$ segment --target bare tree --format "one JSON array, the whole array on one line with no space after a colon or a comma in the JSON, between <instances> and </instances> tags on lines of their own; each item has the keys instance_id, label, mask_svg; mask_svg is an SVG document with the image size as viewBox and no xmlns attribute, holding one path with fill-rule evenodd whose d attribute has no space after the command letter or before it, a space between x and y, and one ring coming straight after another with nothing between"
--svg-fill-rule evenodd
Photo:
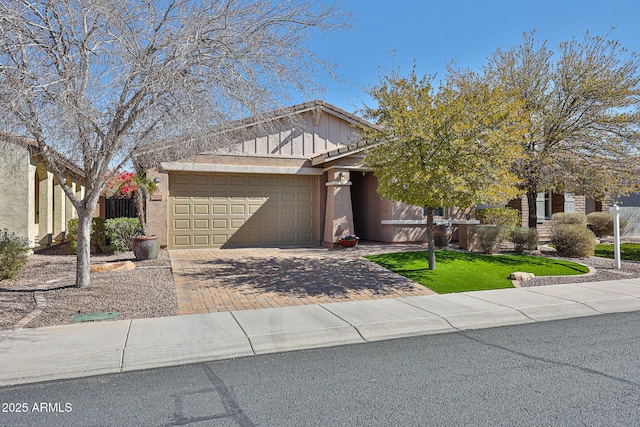
<instances>
[{"instance_id":1,"label":"bare tree","mask_svg":"<svg viewBox=\"0 0 640 427\"><path fill-rule=\"evenodd\" d=\"M529 203L529 226L535 228L537 222L536 199L538 191L551 190L572 192L600 199L626 194L638 188L640 181L638 177L638 157L640 146L640 54L626 51L617 41L587 33L582 40L573 39L562 43L555 49L548 48L546 41L536 42L534 33L525 34L521 46L493 52L484 70L484 77L506 88L520 105L520 116L526 122L524 138L514 142L522 146L526 155L514 164L514 172L518 175Z\"/></svg>"},{"instance_id":2,"label":"bare tree","mask_svg":"<svg viewBox=\"0 0 640 427\"><path fill-rule=\"evenodd\" d=\"M0 0L0 114L7 123L7 130L25 135L34 139L49 169L54 173L79 215L78 237L77 286L89 286L89 243L91 219L101 192L111 174L122 169L134 155L149 161L170 160L161 156L180 157L226 143L229 132L220 131L229 120L263 113L276 107L294 91L307 93L317 72L330 71L327 61L319 59L307 48L309 39L323 32L345 27L345 15L334 5L323 5L319 0L227 0L211 1L177 0ZM63 154L84 168L86 191L81 201L63 180L62 168L54 151ZM217 130L211 137L210 126L216 126Z\"/></svg>"}]
</instances>

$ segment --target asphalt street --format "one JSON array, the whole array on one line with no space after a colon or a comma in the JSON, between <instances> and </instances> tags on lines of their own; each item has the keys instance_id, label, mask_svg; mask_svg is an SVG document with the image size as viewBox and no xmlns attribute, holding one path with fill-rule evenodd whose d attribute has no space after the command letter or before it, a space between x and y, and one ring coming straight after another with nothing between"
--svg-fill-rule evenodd
<instances>
[{"instance_id":1,"label":"asphalt street","mask_svg":"<svg viewBox=\"0 0 640 427\"><path fill-rule=\"evenodd\" d=\"M290 352L102 376L0 388L0 426L153 426L176 425L203 426L361 426L416 425L640 425L640 311L539 323Z\"/></svg>"}]
</instances>

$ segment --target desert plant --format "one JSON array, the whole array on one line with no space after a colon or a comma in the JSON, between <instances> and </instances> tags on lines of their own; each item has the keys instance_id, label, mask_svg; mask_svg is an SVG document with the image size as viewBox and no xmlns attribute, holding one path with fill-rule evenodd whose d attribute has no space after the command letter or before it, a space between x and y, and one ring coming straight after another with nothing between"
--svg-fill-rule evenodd
<instances>
[{"instance_id":1,"label":"desert plant","mask_svg":"<svg viewBox=\"0 0 640 427\"><path fill-rule=\"evenodd\" d=\"M614 231L613 225L614 219L613 215L611 213L601 212L594 212L587 215L587 220L591 230L594 232L597 237L608 235L613 235ZM620 217L620 231L621 233L628 224L628 221L624 218Z\"/></svg>"},{"instance_id":2,"label":"desert plant","mask_svg":"<svg viewBox=\"0 0 640 427\"><path fill-rule=\"evenodd\" d=\"M559 212L552 215L552 220L553 224L567 224L578 225L583 227L587 227L587 218L586 214L580 213Z\"/></svg>"},{"instance_id":3,"label":"desert plant","mask_svg":"<svg viewBox=\"0 0 640 427\"><path fill-rule=\"evenodd\" d=\"M517 227L521 225L521 221L520 212L516 209L504 207L505 208L492 207L494 208L487 208L477 209L475 212L476 219L480 220L481 224L495 225L506 228Z\"/></svg>"},{"instance_id":4,"label":"desert plant","mask_svg":"<svg viewBox=\"0 0 640 427\"><path fill-rule=\"evenodd\" d=\"M519 254L521 254L526 250L533 250L537 249L538 239L538 233L536 229L534 229L523 227L515 227L508 230L507 234L507 238L510 242L514 244L514 251Z\"/></svg>"},{"instance_id":5,"label":"desert plant","mask_svg":"<svg viewBox=\"0 0 640 427\"><path fill-rule=\"evenodd\" d=\"M108 247L106 242L105 225L105 219L99 217L95 217L92 219L91 232L91 237L90 244L92 253L101 253L106 251ZM70 248L74 254L77 250L77 241L78 219L76 218L68 221L67 226L66 235L70 240Z\"/></svg>"},{"instance_id":6,"label":"desert plant","mask_svg":"<svg viewBox=\"0 0 640 427\"><path fill-rule=\"evenodd\" d=\"M570 224L564 224L560 223L553 226L551 230L551 242L555 247L556 251L559 256L574 257L586 257L593 256L595 249L595 234L587 228L580 225Z\"/></svg>"},{"instance_id":7,"label":"desert plant","mask_svg":"<svg viewBox=\"0 0 640 427\"><path fill-rule=\"evenodd\" d=\"M156 191L157 185L155 181L147 178L145 171L141 171L136 174L131 172L122 172L117 174L108 182L103 194L108 197L112 197L133 198L134 201L142 235L148 236L144 201L146 195L150 195Z\"/></svg>"},{"instance_id":8,"label":"desert plant","mask_svg":"<svg viewBox=\"0 0 640 427\"><path fill-rule=\"evenodd\" d=\"M105 225L105 233L111 247L115 254L126 251L131 249L131 239L136 236L141 234L140 224L138 218L129 218L124 217L120 218L114 218L106 220Z\"/></svg>"},{"instance_id":9,"label":"desert plant","mask_svg":"<svg viewBox=\"0 0 640 427\"><path fill-rule=\"evenodd\" d=\"M496 252L502 240L504 228L493 225L477 225L469 228L470 238L473 247L477 248L483 253L491 253Z\"/></svg>"},{"instance_id":10,"label":"desert plant","mask_svg":"<svg viewBox=\"0 0 640 427\"><path fill-rule=\"evenodd\" d=\"M15 279L25 268L27 261L27 254L29 250L29 240L25 237L16 236L15 233L10 233L5 228L0 234L0 280L11 279Z\"/></svg>"}]
</instances>

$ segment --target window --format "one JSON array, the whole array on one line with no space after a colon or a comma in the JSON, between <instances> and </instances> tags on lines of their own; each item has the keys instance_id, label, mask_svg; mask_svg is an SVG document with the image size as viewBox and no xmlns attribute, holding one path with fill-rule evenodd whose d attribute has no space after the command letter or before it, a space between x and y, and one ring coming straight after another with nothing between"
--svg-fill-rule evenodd
<instances>
[{"instance_id":1,"label":"window","mask_svg":"<svg viewBox=\"0 0 640 427\"><path fill-rule=\"evenodd\" d=\"M551 218L552 205L551 204L551 191L545 191L537 194L536 207L536 213L538 222L545 220L550 220Z\"/></svg>"},{"instance_id":2,"label":"window","mask_svg":"<svg viewBox=\"0 0 640 427\"><path fill-rule=\"evenodd\" d=\"M575 212L575 197L573 193L558 194L551 191L546 191L538 193L536 202L537 216L539 222L551 219L553 213L560 212L566 212L571 213Z\"/></svg>"},{"instance_id":3,"label":"window","mask_svg":"<svg viewBox=\"0 0 640 427\"><path fill-rule=\"evenodd\" d=\"M434 212L433 213L434 217L444 217L446 212L444 207L440 207L438 208L434 208ZM423 209L423 217L427 217L427 208L429 208L425 206Z\"/></svg>"}]
</instances>

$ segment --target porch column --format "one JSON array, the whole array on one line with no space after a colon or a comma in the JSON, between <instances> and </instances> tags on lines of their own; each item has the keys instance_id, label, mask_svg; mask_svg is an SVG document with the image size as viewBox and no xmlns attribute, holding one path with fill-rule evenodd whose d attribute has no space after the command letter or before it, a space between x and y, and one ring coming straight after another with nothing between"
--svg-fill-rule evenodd
<instances>
[{"instance_id":1,"label":"porch column","mask_svg":"<svg viewBox=\"0 0 640 427\"><path fill-rule=\"evenodd\" d=\"M49 246L52 242L53 234L53 174L49 172L42 166L42 170L39 176L39 181L38 185L39 189L37 214L39 218L38 224L39 222L38 244L42 246Z\"/></svg>"},{"instance_id":2,"label":"porch column","mask_svg":"<svg viewBox=\"0 0 640 427\"><path fill-rule=\"evenodd\" d=\"M56 242L60 242L64 240L66 228L66 196L62 188L57 179L54 178L53 183L53 201L52 206L53 228L53 240Z\"/></svg>"},{"instance_id":3,"label":"porch column","mask_svg":"<svg viewBox=\"0 0 640 427\"><path fill-rule=\"evenodd\" d=\"M327 193L324 234L324 245L331 248L336 241L338 237L344 234L353 234L354 230L353 215L350 189L352 184L350 180L350 173L346 170L329 170L328 172Z\"/></svg>"}]
</instances>

